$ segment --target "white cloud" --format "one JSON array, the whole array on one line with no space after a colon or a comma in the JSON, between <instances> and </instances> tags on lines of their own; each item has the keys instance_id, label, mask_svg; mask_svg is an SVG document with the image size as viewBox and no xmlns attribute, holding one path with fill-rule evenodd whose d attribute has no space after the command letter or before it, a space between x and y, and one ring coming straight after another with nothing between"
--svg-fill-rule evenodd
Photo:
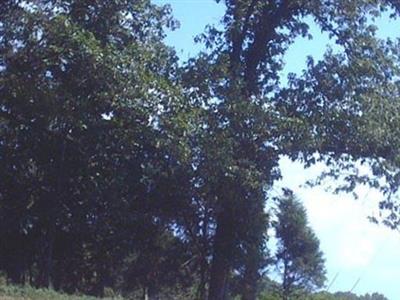
<instances>
[{"instance_id":1,"label":"white cloud","mask_svg":"<svg viewBox=\"0 0 400 300\"><path fill-rule=\"evenodd\" d=\"M299 195L307 209L310 223L320 238L321 242L321 246L328 257L327 258L332 264L340 266L347 269L364 267L368 265L372 260L376 251L376 244L381 237L377 226L371 223L367 219L368 215L362 203L354 201L351 196L339 195L333 195L326 192L321 188L314 188L300 191Z\"/></svg>"},{"instance_id":2,"label":"white cloud","mask_svg":"<svg viewBox=\"0 0 400 300\"><path fill-rule=\"evenodd\" d=\"M373 215L378 216L378 204L382 196L379 192L363 187L356 189L360 199L356 200L350 195L346 194L335 195L326 191L323 187L306 188L301 186L307 180L317 176L324 166L320 165L304 170L300 163L295 163L283 158L280 165L282 169L283 180L278 183L277 187L290 187L304 203L307 209L310 224L321 241L321 247L327 260L328 278L332 279L339 271L339 276L331 290L341 290L348 291L360 277L361 279L354 292L364 293L378 291L386 294L391 299L392 295L400 295L400 287L396 288L400 267L400 259L397 252L400 247L400 235L397 231L393 231L384 226L371 223L367 217ZM389 273L396 276L387 276Z\"/></svg>"}]
</instances>

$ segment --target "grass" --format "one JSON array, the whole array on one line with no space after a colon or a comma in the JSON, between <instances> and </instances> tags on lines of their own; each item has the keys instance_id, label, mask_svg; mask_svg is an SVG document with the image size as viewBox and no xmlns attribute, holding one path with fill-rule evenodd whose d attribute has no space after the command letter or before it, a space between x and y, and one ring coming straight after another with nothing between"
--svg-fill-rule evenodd
<instances>
[{"instance_id":1,"label":"grass","mask_svg":"<svg viewBox=\"0 0 400 300\"><path fill-rule=\"evenodd\" d=\"M89 296L71 295L64 294L53 290L45 289L38 289L28 286L17 286L2 284L0 284L0 300L99 300L99 298ZM111 300L122 300L122 298L101 298L104 300L106 299Z\"/></svg>"}]
</instances>

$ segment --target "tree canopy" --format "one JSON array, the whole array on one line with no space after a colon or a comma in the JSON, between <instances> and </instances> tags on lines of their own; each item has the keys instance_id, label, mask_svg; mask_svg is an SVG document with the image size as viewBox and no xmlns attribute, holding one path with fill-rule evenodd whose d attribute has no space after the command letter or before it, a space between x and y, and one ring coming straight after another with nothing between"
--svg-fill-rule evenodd
<instances>
[{"instance_id":1,"label":"tree canopy","mask_svg":"<svg viewBox=\"0 0 400 300\"><path fill-rule=\"evenodd\" d=\"M278 0L224 0L226 10L219 27L210 27L197 38L207 49L179 65L174 50L164 44L165 30L177 27L169 6L157 6L149 0L97 0L5 0L0 7L0 237L0 266L12 282L101 295L109 288L127 294L140 294L145 298L163 294L178 300L175 290L183 290L186 298L221 300L229 296L233 278L239 278L242 299L256 299L260 280L271 258L266 245L271 219L265 209L272 184L280 177L278 161L284 154L309 166L317 161L324 161L331 169L325 176L339 177L346 169L343 190L351 191L360 182L379 188L389 196L380 206L395 213L398 209L391 197L398 189L399 135L399 52L398 42L378 40L373 22L383 11L398 15L399 3L393 0L336 0L330 1ZM297 37L310 34L307 19L311 19L340 46L339 54L329 49L321 61L310 60L302 75L290 75L286 86L280 77L286 51ZM373 176L362 176L357 173L358 162L372 167ZM398 216L392 213L387 220L390 225L397 226Z\"/></svg>"}]
</instances>

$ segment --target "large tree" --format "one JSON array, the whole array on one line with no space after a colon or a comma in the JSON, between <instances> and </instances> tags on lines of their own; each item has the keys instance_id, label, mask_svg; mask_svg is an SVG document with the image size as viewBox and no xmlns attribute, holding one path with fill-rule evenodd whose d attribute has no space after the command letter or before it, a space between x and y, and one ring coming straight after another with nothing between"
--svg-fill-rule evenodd
<instances>
[{"instance_id":1,"label":"large tree","mask_svg":"<svg viewBox=\"0 0 400 300\"><path fill-rule=\"evenodd\" d=\"M262 214L268 186L280 175L277 166L281 154L300 160L309 165L320 159L332 167L332 174L352 168L356 162L378 165L382 160L393 160L397 156L398 134L397 119L398 102L396 98L399 91L396 81L399 71L396 65L398 61L398 47L391 41L385 42L377 38L373 20L383 11L392 9L395 15L398 3L394 1L366 1L362 0L346 1L289 1L225 0L226 12L222 20L222 27L210 27L198 40L204 42L208 49L187 64L183 79L191 98L209 111L202 128L204 133L196 148L195 190L200 190L198 202L207 209L207 224L214 224L210 232L212 245L209 296L210 300L223 299L226 295L227 281L249 233L260 237L264 231L255 232L259 226L254 226L252 222L259 220L256 214ZM315 63L311 58L304 73L299 76L290 75L288 85L283 85L280 76L286 51L298 36L308 36L310 19L323 31L328 33L339 46L339 54L329 50L321 61ZM355 175L345 178L353 188L355 180L366 180ZM257 267L246 266L254 273L262 266L259 262ZM254 294L249 290L247 299L254 298ZM384 124L378 128L377 122L382 119ZM253 207L259 207L258 213L254 213Z\"/></svg>"}]
</instances>

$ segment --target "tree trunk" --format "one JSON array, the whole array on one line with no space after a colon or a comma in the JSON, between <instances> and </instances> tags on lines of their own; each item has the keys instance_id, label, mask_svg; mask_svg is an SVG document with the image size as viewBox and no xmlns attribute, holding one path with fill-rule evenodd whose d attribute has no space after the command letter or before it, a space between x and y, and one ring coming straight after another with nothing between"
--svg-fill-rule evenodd
<instances>
[{"instance_id":1,"label":"tree trunk","mask_svg":"<svg viewBox=\"0 0 400 300\"><path fill-rule=\"evenodd\" d=\"M41 262L39 270L38 286L52 289L53 287L52 277L53 269L53 259L55 231L55 225L53 221L49 221L52 223L48 226L50 227L45 234L41 243L42 244L38 246L42 248L41 254Z\"/></svg>"},{"instance_id":2,"label":"tree trunk","mask_svg":"<svg viewBox=\"0 0 400 300\"><path fill-rule=\"evenodd\" d=\"M149 289L148 287L144 287L143 290L143 300L150 300L149 293Z\"/></svg>"},{"instance_id":3,"label":"tree trunk","mask_svg":"<svg viewBox=\"0 0 400 300\"><path fill-rule=\"evenodd\" d=\"M53 289L54 288L53 281L53 274L54 266L53 268L54 263L53 259L54 247L54 234L52 231L50 238L49 244L48 255L46 262L46 276L47 274L46 282L47 286L49 289Z\"/></svg>"},{"instance_id":4,"label":"tree trunk","mask_svg":"<svg viewBox=\"0 0 400 300\"><path fill-rule=\"evenodd\" d=\"M66 140L61 136L62 140L60 142L61 147L60 149L60 154L57 161L55 176L56 176L55 187L54 193L50 194L50 198L47 201L47 210L44 223L44 234L42 243L39 246L41 250L41 258L42 262L40 267L39 286L53 289L53 283L52 279L53 273L54 245L56 233L56 223L58 211L58 204L62 202L65 186L64 188L65 178L64 168L66 147Z\"/></svg>"},{"instance_id":5,"label":"tree trunk","mask_svg":"<svg viewBox=\"0 0 400 300\"><path fill-rule=\"evenodd\" d=\"M202 231L202 236L203 236L201 249L200 250L201 255L200 268L200 280L197 292L197 299L200 300L206 300L207 295L206 292L207 279L208 271L209 271L207 258L208 240L208 223L209 215L207 214L207 210L205 210L205 217L203 218Z\"/></svg>"},{"instance_id":6,"label":"tree trunk","mask_svg":"<svg viewBox=\"0 0 400 300\"><path fill-rule=\"evenodd\" d=\"M195 299L202 300L206 300L206 296L205 291L206 293L206 266L207 262L205 258L203 257L201 258L200 275L200 280L197 291L197 298Z\"/></svg>"},{"instance_id":7,"label":"tree trunk","mask_svg":"<svg viewBox=\"0 0 400 300\"><path fill-rule=\"evenodd\" d=\"M210 278L210 287L208 300L224 300L225 298L227 282L233 258L234 236L233 229L234 231L232 208L228 207L220 213L220 215L217 219L217 227L215 236L213 256Z\"/></svg>"}]
</instances>

